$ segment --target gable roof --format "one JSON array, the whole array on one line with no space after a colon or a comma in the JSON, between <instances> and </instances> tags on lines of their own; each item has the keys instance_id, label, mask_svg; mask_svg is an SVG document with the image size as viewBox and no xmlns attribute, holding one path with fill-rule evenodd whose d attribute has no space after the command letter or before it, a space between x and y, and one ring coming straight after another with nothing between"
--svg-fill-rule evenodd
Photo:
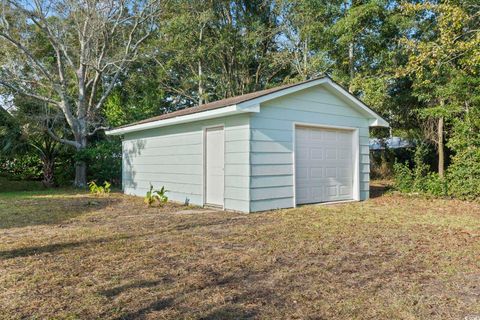
<instances>
[{"instance_id":1,"label":"gable roof","mask_svg":"<svg viewBox=\"0 0 480 320\"><path fill-rule=\"evenodd\" d=\"M266 101L320 84L329 84L342 95L346 96L349 100L358 106L375 120L370 126L376 126L389 127L388 123L360 100L351 94L345 89L335 82L328 76L316 78L292 84L283 85L272 88L241 95L216 101L199 106L192 107L160 115L133 123L115 128L106 132L107 135L120 135L125 133L138 131L180 123L214 118L228 115L236 113L251 112L259 112L259 103Z\"/></svg>"}]
</instances>

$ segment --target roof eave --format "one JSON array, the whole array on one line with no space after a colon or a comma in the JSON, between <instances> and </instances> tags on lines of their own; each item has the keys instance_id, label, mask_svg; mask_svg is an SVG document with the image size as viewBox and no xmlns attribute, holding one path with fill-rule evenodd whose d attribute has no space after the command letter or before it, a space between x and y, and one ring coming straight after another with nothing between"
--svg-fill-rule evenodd
<instances>
[{"instance_id":1,"label":"roof eave","mask_svg":"<svg viewBox=\"0 0 480 320\"><path fill-rule=\"evenodd\" d=\"M163 127L178 124L186 123L194 121L205 120L237 114L251 112L260 112L260 105L253 105L248 107L236 105L231 105L229 106L223 107L216 109L208 110L196 113L184 115L167 119L163 119L145 123L109 130L105 132L108 135L116 136L134 132Z\"/></svg>"}]
</instances>

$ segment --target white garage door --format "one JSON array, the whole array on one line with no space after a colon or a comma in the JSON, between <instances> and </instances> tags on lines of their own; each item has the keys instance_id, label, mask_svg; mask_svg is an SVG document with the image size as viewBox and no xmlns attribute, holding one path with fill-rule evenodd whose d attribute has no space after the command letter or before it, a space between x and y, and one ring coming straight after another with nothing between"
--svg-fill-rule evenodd
<instances>
[{"instance_id":1,"label":"white garage door","mask_svg":"<svg viewBox=\"0 0 480 320\"><path fill-rule=\"evenodd\" d=\"M333 201L348 200L353 199L353 180L354 170L353 147L353 131L307 127L296 127L295 138L295 170L296 192L296 203L301 204Z\"/></svg>"}]
</instances>

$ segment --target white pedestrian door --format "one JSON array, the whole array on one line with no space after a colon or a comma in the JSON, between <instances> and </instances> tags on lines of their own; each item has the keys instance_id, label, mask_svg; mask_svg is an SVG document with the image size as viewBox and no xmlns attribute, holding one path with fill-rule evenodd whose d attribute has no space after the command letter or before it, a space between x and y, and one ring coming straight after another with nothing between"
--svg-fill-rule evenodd
<instances>
[{"instance_id":1,"label":"white pedestrian door","mask_svg":"<svg viewBox=\"0 0 480 320\"><path fill-rule=\"evenodd\" d=\"M205 149L205 204L223 206L224 204L224 127L206 128Z\"/></svg>"},{"instance_id":2,"label":"white pedestrian door","mask_svg":"<svg viewBox=\"0 0 480 320\"><path fill-rule=\"evenodd\" d=\"M296 193L296 203L300 204L347 200L353 199L353 180L354 170L353 147L353 131L308 127L296 127L295 136L295 171Z\"/></svg>"}]
</instances>

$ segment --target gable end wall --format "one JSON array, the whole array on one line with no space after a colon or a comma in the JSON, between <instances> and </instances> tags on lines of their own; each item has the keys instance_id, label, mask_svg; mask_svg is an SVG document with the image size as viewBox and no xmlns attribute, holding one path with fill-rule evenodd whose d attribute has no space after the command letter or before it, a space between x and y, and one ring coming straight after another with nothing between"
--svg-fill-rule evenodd
<instances>
[{"instance_id":1,"label":"gable end wall","mask_svg":"<svg viewBox=\"0 0 480 320\"><path fill-rule=\"evenodd\" d=\"M360 144L360 199L365 201L369 196L369 120L335 95L323 88L315 87L290 95L266 102L261 104L260 113L251 114L250 123L250 158L251 168L250 187L251 211L261 211L280 208L294 207L294 175L293 130L295 122L300 123L358 128Z\"/></svg>"}]
</instances>

